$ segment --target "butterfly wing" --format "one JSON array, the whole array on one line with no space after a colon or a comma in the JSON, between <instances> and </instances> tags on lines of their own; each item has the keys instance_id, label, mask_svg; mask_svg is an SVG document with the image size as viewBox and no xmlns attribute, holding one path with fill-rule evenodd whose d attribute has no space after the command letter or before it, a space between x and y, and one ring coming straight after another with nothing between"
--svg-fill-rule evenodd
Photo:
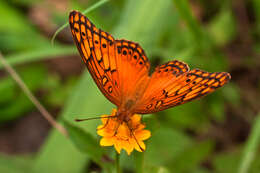
<instances>
[{"instance_id":1,"label":"butterfly wing","mask_svg":"<svg viewBox=\"0 0 260 173\"><path fill-rule=\"evenodd\" d=\"M79 12L75 11L70 12L69 20L70 26L73 37L82 59L86 65L94 80L101 91L111 102L118 106L121 104L123 99L129 97L134 93L136 86L143 81L148 81L148 72L150 68L150 64L142 48L136 43L124 40L116 40L109 34L95 27L95 25L86 17Z\"/></svg>"},{"instance_id":2,"label":"butterfly wing","mask_svg":"<svg viewBox=\"0 0 260 173\"><path fill-rule=\"evenodd\" d=\"M148 59L145 54L144 50L141 48L139 44L124 40L116 40L116 45L117 53L116 57L117 57L118 81L118 85L120 90L120 96L122 101L125 101L130 99L134 101L135 102L143 93L147 84L149 81L149 75L148 75L150 67L150 63Z\"/></svg>"},{"instance_id":3,"label":"butterfly wing","mask_svg":"<svg viewBox=\"0 0 260 173\"><path fill-rule=\"evenodd\" d=\"M171 61L161 66L156 68L155 72L152 75L150 81L146 90L143 96L139 101L134 110L134 112L144 114L152 113L164 110L169 108L175 106L182 104L201 97L214 91L225 84L229 81L231 77L229 73L223 72L217 72L211 73L196 69L189 71L188 65L182 62L178 61Z\"/></svg>"}]
</instances>

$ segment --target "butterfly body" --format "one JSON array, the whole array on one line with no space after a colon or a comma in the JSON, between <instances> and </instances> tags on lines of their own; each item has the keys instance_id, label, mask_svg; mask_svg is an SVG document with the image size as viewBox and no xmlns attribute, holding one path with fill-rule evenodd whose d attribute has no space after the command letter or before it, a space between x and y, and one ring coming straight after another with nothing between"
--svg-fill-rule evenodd
<instances>
[{"instance_id":1,"label":"butterfly body","mask_svg":"<svg viewBox=\"0 0 260 173\"><path fill-rule=\"evenodd\" d=\"M214 91L228 82L231 78L230 74L225 72L215 72L211 73L197 69L190 70L186 63L176 60L170 61L162 65L157 67L153 73L149 76L150 63L144 51L140 45L131 41L114 39L112 35L96 27L87 17L76 11L71 11L69 18L70 26L73 37L82 59L96 84L105 97L118 107L117 118L123 122L127 122L135 113L140 114L149 114L164 110L190 101L201 97Z\"/></svg>"}]
</instances>

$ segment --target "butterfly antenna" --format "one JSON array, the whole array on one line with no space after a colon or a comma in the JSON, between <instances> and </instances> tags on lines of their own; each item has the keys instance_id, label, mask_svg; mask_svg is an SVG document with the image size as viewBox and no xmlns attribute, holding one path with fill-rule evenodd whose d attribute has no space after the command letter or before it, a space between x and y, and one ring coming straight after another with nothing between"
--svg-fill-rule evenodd
<instances>
[{"instance_id":1,"label":"butterfly antenna","mask_svg":"<svg viewBox=\"0 0 260 173\"><path fill-rule=\"evenodd\" d=\"M104 126L100 128L96 129L99 130L100 130L104 128L108 125L110 119L109 118L117 118L119 116L115 115L113 116L101 117L104 118L108 118L108 120L106 122Z\"/></svg>"},{"instance_id":2,"label":"butterfly antenna","mask_svg":"<svg viewBox=\"0 0 260 173\"><path fill-rule=\"evenodd\" d=\"M101 117L94 117L82 119L75 119L76 123L77 122L85 121L98 119L105 118L114 118L118 116L107 116L103 117L99 116Z\"/></svg>"},{"instance_id":3,"label":"butterfly antenna","mask_svg":"<svg viewBox=\"0 0 260 173\"><path fill-rule=\"evenodd\" d=\"M141 146L138 141L136 137L133 132L133 130L129 125L127 121L126 123L130 131L130 133L134 138L134 139L141 150L143 153L145 151Z\"/></svg>"}]
</instances>

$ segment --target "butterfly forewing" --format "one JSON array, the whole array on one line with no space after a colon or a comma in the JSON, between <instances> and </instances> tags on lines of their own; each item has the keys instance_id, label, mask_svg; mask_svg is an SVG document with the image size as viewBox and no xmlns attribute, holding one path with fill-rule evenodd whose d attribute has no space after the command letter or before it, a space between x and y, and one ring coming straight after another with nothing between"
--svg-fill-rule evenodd
<instances>
[{"instance_id":1,"label":"butterfly forewing","mask_svg":"<svg viewBox=\"0 0 260 173\"><path fill-rule=\"evenodd\" d=\"M115 41L113 37L107 33L95 27L89 20L89 19L84 16L80 13L76 11L71 11L69 18L70 26L73 37L79 51L82 59L86 65L94 80L99 88L106 97L113 103L117 105L120 103L119 97L119 93L118 86L114 85L114 81L118 80L116 76L112 75L113 71L117 68L113 60L115 59Z\"/></svg>"},{"instance_id":2,"label":"butterfly forewing","mask_svg":"<svg viewBox=\"0 0 260 173\"><path fill-rule=\"evenodd\" d=\"M126 40L116 40L117 55L117 67L119 74L118 73L119 79L119 87L121 90L121 97L123 101L129 99L135 100L136 99L132 97L137 97L143 93L144 87L148 81L149 77L148 75L150 67L150 64L142 48L136 43L131 42Z\"/></svg>"},{"instance_id":3,"label":"butterfly forewing","mask_svg":"<svg viewBox=\"0 0 260 173\"><path fill-rule=\"evenodd\" d=\"M109 34L96 27L90 21L90 20L77 11L71 11L69 19L71 31L75 42L83 60L97 85L102 92L110 101L118 106L128 98L136 97L136 95L141 95L141 90L143 89L138 89L140 94L136 93L137 88L142 87L144 83L148 81L148 73L150 68L150 64L142 48L136 43L125 40L116 40Z\"/></svg>"}]
</instances>

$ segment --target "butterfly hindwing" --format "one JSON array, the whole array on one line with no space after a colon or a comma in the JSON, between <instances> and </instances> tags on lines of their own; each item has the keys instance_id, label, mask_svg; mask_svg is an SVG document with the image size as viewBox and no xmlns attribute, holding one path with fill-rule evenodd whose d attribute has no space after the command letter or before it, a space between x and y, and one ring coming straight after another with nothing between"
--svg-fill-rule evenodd
<instances>
[{"instance_id":1,"label":"butterfly hindwing","mask_svg":"<svg viewBox=\"0 0 260 173\"><path fill-rule=\"evenodd\" d=\"M152 113L164 110L169 108L175 106L182 104L203 96L214 91L218 88L222 86L229 81L231 77L230 77L229 73L223 72L217 72L211 73L196 69L190 71L187 65L179 61L172 61L157 68L151 77L150 82L143 96L138 103L134 111L143 114Z\"/></svg>"}]
</instances>

